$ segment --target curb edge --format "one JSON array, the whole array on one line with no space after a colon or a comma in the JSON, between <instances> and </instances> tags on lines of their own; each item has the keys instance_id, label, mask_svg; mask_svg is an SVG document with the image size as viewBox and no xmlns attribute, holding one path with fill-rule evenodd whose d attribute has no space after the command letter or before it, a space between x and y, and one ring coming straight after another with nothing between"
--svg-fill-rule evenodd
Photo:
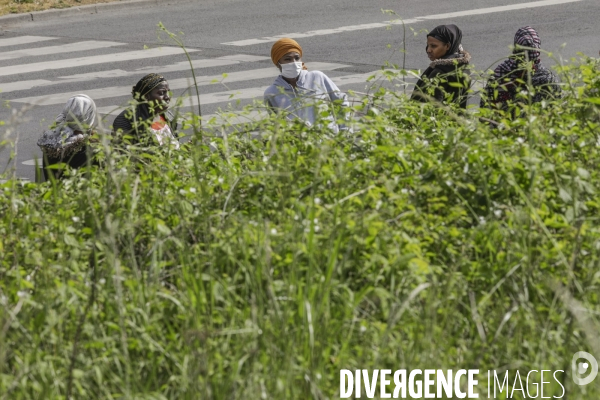
<instances>
[{"instance_id":1,"label":"curb edge","mask_svg":"<svg viewBox=\"0 0 600 400\"><path fill-rule=\"evenodd\" d=\"M0 27L3 28L10 24L17 24L29 22L36 22L49 20L59 18L65 16L69 16L90 14L97 14L121 9L134 8L139 8L151 6L168 6L172 3L190 3L194 0L170 0L166 1L154 0L119 0L114 2L93 4L82 6L77 6L61 9L53 9L17 14L11 14L0 17Z\"/></svg>"}]
</instances>

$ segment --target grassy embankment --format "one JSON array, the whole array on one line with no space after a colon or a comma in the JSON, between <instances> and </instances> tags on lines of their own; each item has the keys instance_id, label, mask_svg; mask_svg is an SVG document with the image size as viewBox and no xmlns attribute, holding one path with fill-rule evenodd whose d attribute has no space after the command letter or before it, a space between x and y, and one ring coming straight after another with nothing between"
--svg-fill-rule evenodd
<instances>
[{"instance_id":1,"label":"grassy embankment","mask_svg":"<svg viewBox=\"0 0 600 400\"><path fill-rule=\"evenodd\" d=\"M485 370L510 371L512 384L516 370L524 377L529 370L567 370L558 376L572 399L597 399L600 393L598 381L582 389L572 383L570 362L574 351L586 350L600 357L598 338L600 237L599 70L595 59L561 70L561 80L568 83L564 100L525 107L526 116L512 121L484 111L484 116L502 123L498 129L482 123L475 116L408 101L404 95L382 91L371 97L371 110L357 125L357 133L331 136L323 129L306 127L277 118L260 123L263 139L250 140L242 134L214 140L215 152L196 137L193 144L177 152L118 150L105 137L97 149L103 165L88 176L81 169L60 183L30 184L10 180L0 186L0 399L60 399L70 392L73 398L182 399L319 399L339 397L339 369L480 368L480 397L487 397ZM562 394L556 383L546 384L544 396Z\"/></svg>"},{"instance_id":2,"label":"grassy embankment","mask_svg":"<svg viewBox=\"0 0 600 400\"><path fill-rule=\"evenodd\" d=\"M2 15L18 13L22 13L52 9L59 9L85 5L111 2L120 0L0 0L0 16Z\"/></svg>"}]
</instances>

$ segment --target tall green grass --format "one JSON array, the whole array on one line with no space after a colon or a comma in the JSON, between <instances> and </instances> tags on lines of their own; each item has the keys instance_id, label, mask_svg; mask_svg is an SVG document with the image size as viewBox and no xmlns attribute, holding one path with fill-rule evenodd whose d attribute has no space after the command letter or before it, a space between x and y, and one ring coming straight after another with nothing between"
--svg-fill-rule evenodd
<instances>
[{"instance_id":1,"label":"tall green grass","mask_svg":"<svg viewBox=\"0 0 600 400\"><path fill-rule=\"evenodd\" d=\"M221 139L193 140L180 151L115 147L107 136L97 147L100 166L72 172L63 181L32 185L9 178L0 189L0 399L339 399L339 369L472 369L505 371L566 370L561 376L569 399L598 399L600 388L597 382L583 388L572 384L570 361L574 352L585 349L600 358L598 335L600 260L600 141L600 76L598 60L589 59L562 69L563 82L569 82L566 98L533 106L522 118L512 120L490 113L460 115L449 109L409 102L405 96L381 89L357 108L366 113L351 132L331 136L325 128L308 128L276 116L255 126L260 135L230 134ZM500 123L498 128L479 122L480 115ZM480 376L480 397L487 397L484 375ZM554 384L544 394L559 395L562 389Z\"/></svg>"}]
</instances>

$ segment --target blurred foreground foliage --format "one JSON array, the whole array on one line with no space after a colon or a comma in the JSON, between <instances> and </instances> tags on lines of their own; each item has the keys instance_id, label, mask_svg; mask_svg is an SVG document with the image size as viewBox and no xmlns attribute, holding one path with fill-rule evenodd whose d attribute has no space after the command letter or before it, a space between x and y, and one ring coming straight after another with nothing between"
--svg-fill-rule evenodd
<instances>
[{"instance_id":1,"label":"blurred foreground foliage","mask_svg":"<svg viewBox=\"0 0 600 400\"><path fill-rule=\"evenodd\" d=\"M259 124L260 137L233 133L208 145L197 136L180 151L116 150L107 137L98 149L101 167L74 171L61 182L34 184L8 179L0 187L0 399L118 398L133 399L339 399L339 369L481 369L479 395L486 397L486 370L499 371L566 370L558 375L572 399L598 399L599 383L580 388L571 381L571 356L581 349L600 357L598 330L600 267L600 74L597 60L590 59L561 70L567 94L562 100L525 107L522 117L511 121L487 110L462 116L449 109L409 102L405 96L382 89L369 99L369 110L355 125L355 132L331 136L326 129L310 128L274 117ZM546 385L545 395L561 395L560 385ZM480 122L479 116L498 122L496 127Z\"/></svg>"}]
</instances>

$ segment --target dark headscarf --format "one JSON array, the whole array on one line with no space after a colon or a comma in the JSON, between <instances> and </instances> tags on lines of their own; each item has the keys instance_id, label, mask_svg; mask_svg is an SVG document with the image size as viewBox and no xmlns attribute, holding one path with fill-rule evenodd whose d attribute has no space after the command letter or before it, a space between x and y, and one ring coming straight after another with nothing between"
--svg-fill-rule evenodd
<instances>
[{"instance_id":1,"label":"dark headscarf","mask_svg":"<svg viewBox=\"0 0 600 400\"><path fill-rule=\"evenodd\" d=\"M115 132L119 130L126 132L137 131L139 124L149 120L155 116L154 112L144 97L163 82L167 80L161 75L154 73L150 73L139 80L136 85L132 87L132 97L139 102L133 109L126 110L117 116L113 124L113 128ZM164 115L174 131L177 125L172 114L168 110Z\"/></svg>"},{"instance_id":2,"label":"dark headscarf","mask_svg":"<svg viewBox=\"0 0 600 400\"><path fill-rule=\"evenodd\" d=\"M141 97L143 97L149 93L154 89L161 83L167 81L164 77L158 74L154 73L150 73L139 80L137 84L132 87L132 95L136 100L140 100Z\"/></svg>"},{"instance_id":3,"label":"dark headscarf","mask_svg":"<svg viewBox=\"0 0 600 400\"><path fill-rule=\"evenodd\" d=\"M462 32L454 23L449 25L442 25L438 26L431 31L427 36L430 36L442 42L450 45L449 49L443 58L450 56L457 53L462 49L461 45L462 39Z\"/></svg>"},{"instance_id":4,"label":"dark headscarf","mask_svg":"<svg viewBox=\"0 0 600 400\"><path fill-rule=\"evenodd\" d=\"M153 115L150 105L146 101L145 96L166 80L163 76L155 73L150 73L139 80L137 84L132 87L132 95L134 99L141 102L136 108L136 120L140 119L144 121L150 119Z\"/></svg>"}]
</instances>

